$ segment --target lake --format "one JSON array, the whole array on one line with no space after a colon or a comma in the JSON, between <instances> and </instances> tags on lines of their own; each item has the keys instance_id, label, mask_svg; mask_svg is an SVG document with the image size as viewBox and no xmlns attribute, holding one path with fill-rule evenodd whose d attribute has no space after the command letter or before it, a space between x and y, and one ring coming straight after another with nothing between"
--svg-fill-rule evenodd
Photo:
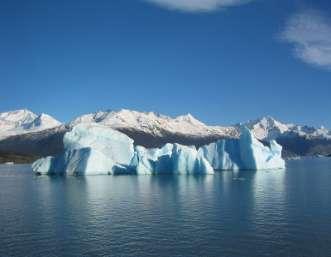
<instances>
[{"instance_id":1,"label":"lake","mask_svg":"<svg viewBox=\"0 0 331 257\"><path fill-rule=\"evenodd\" d=\"M53 177L33 175L29 166L23 165L0 165L0 256L172 256L231 256L322 257L331 256L331 159L325 158L288 161L286 170L263 171L219 172L215 175L199 176L174 175L146 176L102 176L80 177Z\"/></svg>"}]
</instances>

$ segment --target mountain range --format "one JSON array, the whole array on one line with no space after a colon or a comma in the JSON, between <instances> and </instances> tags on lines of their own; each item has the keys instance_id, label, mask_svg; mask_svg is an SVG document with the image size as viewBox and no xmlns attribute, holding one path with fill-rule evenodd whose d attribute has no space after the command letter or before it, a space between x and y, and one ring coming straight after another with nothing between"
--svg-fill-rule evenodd
<instances>
[{"instance_id":1,"label":"mountain range","mask_svg":"<svg viewBox=\"0 0 331 257\"><path fill-rule=\"evenodd\" d=\"M148 147L159 147L167 143L176 143L199 146L224 138L239 138L239 127L243 125L248 127L260 141L266 144L273 139L283 146L283 156L286 158L321 155L326 156L331 156L331 131L323 127L317 128L292 124L283 123L271 117L266 117L230 126L209 126L198 120L190 114L180 116L173 118L152 112L141 112L123 109L118 111L101 111L80 116L65 125L46 113L38 115L28 110L19 110L0 113L0 162L30 162L40 157L59 153L63 150L62 139L64 134L77 124L82 123L98 123L122 132L133 138L136 144Z\"/></svg>"}]
</instances>

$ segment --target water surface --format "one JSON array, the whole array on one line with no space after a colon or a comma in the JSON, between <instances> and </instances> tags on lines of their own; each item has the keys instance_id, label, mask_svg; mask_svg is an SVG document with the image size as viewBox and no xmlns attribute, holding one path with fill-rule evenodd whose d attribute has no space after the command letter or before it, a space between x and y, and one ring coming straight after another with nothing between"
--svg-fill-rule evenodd
<instances>
[{"instance_id":1,"label":"water surface","mask_svg":"<svg viewBox=\"0 0 331 257\"><path fill-rule=\"evenodd\" d=\"M15 165L0 165L0 256L225 256L229 257L233 256L324 257L331 256L331 159L321 158L304 160L288 161L286 170L250 172L220 172L215 175L199 176L104 176L82 177L61 177L33 176L29 166Z\"/></svg>"}]
</instances>

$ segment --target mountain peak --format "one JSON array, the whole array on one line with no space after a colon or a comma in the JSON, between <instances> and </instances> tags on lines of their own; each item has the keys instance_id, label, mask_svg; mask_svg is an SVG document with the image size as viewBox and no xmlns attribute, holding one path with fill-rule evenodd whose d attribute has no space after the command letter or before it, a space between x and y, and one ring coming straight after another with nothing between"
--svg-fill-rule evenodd
<instances>
[{"instance_id":1,"label":"mountain peak","mask_svg":"<svg viewBox=\"0 0 331 257\"><path fill-rule=\"evenodd\" d=\"M279 135L284 133L289 130L290 126L290 125L282 123L271 116L265 116L255 120L249 121L243 125L245 125L251 129L256 137L261 140L271 140L277 138Z\"/></svg>"},{"instance_id":2,"label":"mountain peak","mask_svg":"<svg viewBox=\"0 0 331 257\"><path fill-rule=\"evenodd\" d=\"M0 120L3 122L15 123L22 124L31 122L38 116L29 110L25 109L19 109L21 110L17 110L0 113Z\"/></svg>"},{"instance_id":3,"label":"mountain peak","mask_svg":"<svg viewBox=\"0 0 331 257\"><path fill-rule=\"evenodd\" d=\"M150 134L156 136L161 136L165 133L172 134L179 134L197 136L214 136L212 137L228 136L229 131L222 127L209 127L197 119L191 114L182 115L175 118L152 112L142 112L126 109L122 109L118 111L104 112L99 112L98 115L92 114L88 114L79 117L69 124L72 126L81 123L86 123L95 122L116 129L134 130L146 134ZM234 127L231 131L235 131Z\"/></svg>"},{"instance_id":4,"label":"mountain peak","mask_svg":"<svg viewBox=\"0 0 331 257\"><path fill-rule=\"evenodd\" d=\"M27 109L21 109L7 112L0 113L0 138L4 138L10 136L30 132L38 131L62 125L61 123L50 116L46 114L37 115L31 111Z\"/></svg>"},{"instance_id":5,"label":"mountain peak","mask_svg":"<svg viewBox=\"0 0 331 257\"><path fill-rule=\"evenodd\" d=\"M194 124L200 126L206 126L206 125L194 117L192 114L188 113L189 114L177 116L175 119L177 121L182 122L186 122L191 124L194 125Z\"/></svg>"},{"instance_id":6,"label":"mountain peak","mask_svg":"<svg viewBox=\"0 0 331 257\"><path fill-rule=\"evenodd\" d=\"M61 122L60 122L51 116L47 114L43 113L42 112L39 116L34 119L34 121L29 124L29 129L36 128L36 127L43 128L47 128L56 127L61 125Z\"/></svg>"},{"instance_id":7,"label":"mountain peak","mask_svg":"<svg viewBox=\"0 0 331 257\"><path fill-rule=\"evenodd\" d=\"M259 120L262 121L267 121L272 122L277 120L272 116L267 115L267 116L260 117Z\"/></svg>"}]
</instances>

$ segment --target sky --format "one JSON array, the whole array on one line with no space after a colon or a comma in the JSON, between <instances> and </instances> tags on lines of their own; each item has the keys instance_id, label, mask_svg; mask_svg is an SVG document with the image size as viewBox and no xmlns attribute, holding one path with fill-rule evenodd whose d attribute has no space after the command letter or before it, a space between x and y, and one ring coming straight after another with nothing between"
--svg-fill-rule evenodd
<instances>
[{"instance_id":1,"label":"sky","mask_svg":"<svg viewBox=\"0 0 331 257\"><path fill-rule=\"evenodd\" d=\"M142 111L153 111L172 116L189 113L208 124L232 124L269 115L286 122L331 127L331 2L316 0L109 0L1 0L0 5L0 112L25 108L37 113L47 113L66 123L81 114L104 110L132 109Z\"/></svg>"}]
</instances>

